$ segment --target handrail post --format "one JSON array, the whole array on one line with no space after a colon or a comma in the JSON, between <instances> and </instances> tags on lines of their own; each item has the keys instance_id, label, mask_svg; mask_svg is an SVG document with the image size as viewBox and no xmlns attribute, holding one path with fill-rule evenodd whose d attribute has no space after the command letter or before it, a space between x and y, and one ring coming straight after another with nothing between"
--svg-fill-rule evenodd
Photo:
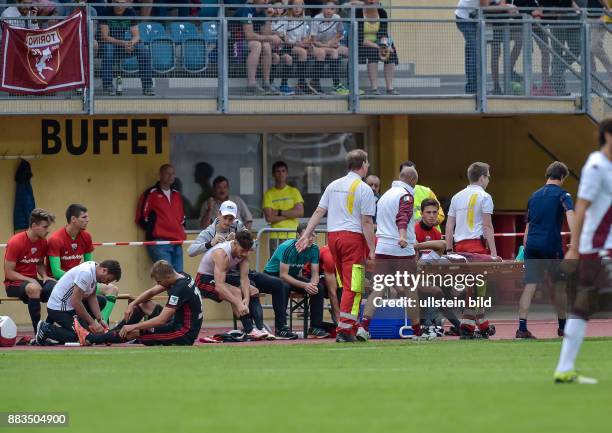
<instances>
[{"instance_id":1,"label":"handrail post","mask_svg":"<svg viewBox=\"0 0 612 433\"><path fill-rule=\"evenodd\" d=\"M478 8L477 38L478 46L476 55L478 64L477 71L477 111L484 113L487 112L487 60L486 23L482 8Z\"/></svg>"},{"instance_id":2,"label":"handrail post","mask_svg":"<svg viewBox=\"0 0 612 433\"><path fill-rule=\"evenodd\" d=\"M359 77L358 44L359 46L358 37L358 25L356 21L356 8L351 5L350 12L351 21L350 22L349 47L350 52L349 55L349 86L350 90L349 97L349 111L356 114L359 110Z\"/></svg>"}]
</instances>

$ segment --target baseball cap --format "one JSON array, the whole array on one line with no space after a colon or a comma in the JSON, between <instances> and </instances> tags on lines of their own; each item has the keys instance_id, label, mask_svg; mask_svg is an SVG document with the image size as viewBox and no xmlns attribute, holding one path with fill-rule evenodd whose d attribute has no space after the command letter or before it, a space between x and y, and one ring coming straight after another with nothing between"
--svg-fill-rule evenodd
<instances>
[{"instance_id":1,"label":"baseball cap","mask_svg":"<svg viewBox=\"0 0 612 433\"><path fill-rule=\"evenodd\" d=\"M232 215L235 219L237 215L237 206L233 201L227 200L222 203L219 210L222 216Z\"/></svg>"}]
</instances>

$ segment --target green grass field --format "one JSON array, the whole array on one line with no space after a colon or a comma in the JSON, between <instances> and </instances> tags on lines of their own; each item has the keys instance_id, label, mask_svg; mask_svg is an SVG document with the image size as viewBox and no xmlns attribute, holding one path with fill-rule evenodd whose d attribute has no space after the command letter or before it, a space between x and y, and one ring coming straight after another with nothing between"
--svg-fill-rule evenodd
<instances>
[{"instance_id":1,"label":"green grass field","mask_svg":"<svg viewBox=\"0 0 612 433\"><path fill-rule=\"evenodd\" d=\"M554 385L551 380L561 341L490 341L392 342L345 345L330 344L233 346L229 344L188 348L124 348L73 350L0 351L0 411L68 411L70 418L69 432L165 432L373 432L495 432L543 433L610 432L612 393L612 339L590 339L585 342L579 361L582 371L601 380L597 386ZM20 428L13 431L25 432L30 429Z\"/></svg>"}]
</instances>

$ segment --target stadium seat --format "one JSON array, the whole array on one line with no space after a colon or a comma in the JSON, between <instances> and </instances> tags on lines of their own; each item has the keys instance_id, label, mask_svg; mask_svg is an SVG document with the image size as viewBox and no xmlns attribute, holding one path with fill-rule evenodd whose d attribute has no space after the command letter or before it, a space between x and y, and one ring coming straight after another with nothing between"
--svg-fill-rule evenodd
<instances>
[{"instance_id":1,"label":"stadium seat","mask_svg":"<svg viewBox=\"0 0 612 433\"><path fill-rule=\"evenodd\" d=\"M202 23L202 33L204 40L208 43L217 43L218 33L218 23L214 21L206 21Z\"/></svg>"},{"instance_id":2,"label":"stadium seat","mask_svg":"<svg viewBox=\"0 0 612 433\"><path fill-rule=\"evenodd\" d=\"M170 24L170 35L175 44L182 44L184 40L189 39L203 39L199 34L196 27L194 23L188 22L174 22Z\"/></svg>"},{"instance_id":3,"label":"stadium seat","mask_svg":"<svg viewBox=\"0 0 612 433\"><path fill-rule=\"evenodd\" d=\"M136 57L137 56L134 55L121 59L120 65L120 69L123 74L128 75L132 75L138 73L138 62ZM124 38L126 40L131 40L131 33L128 29L125 33Z\"/></svg>"},{"instance_id":4,"label":"stadium seat","mask_svg":"<svg viewBox=\"0 0 612 433\"><path fill-rule=\"evenodd\" d=\"M148 43L154 38L161 37L166 37L166 30L164 26L160 23L147 21L148 22L142 22L138 24L141 42Z\"/></svg>"},{"instance_id":5,"label":"stadium seat","mask_svg":"<svg viewBox=\"0 0 612 433\"><path fill-rule=\"evenodd\" d=\"M174 44L171 38L165 37L156 37L151 40L150 44L152 69L154 73L161 74L165 74L173 71L176 67L174 48Z\"/></svg>"},{"instance_id":6,"label":"stadium seat","mask_svg":"<svg viewBox=\"0 0 612 433\"><path fill-rule=\"evenodd\" d=\"M202 38L192 39L184 39L182 45L182 53L181 57L182 61L182 66L184 70L190 73L198 73L204 71L207 66L207 52L205 42Z\"/></svg>"}]
</instances>

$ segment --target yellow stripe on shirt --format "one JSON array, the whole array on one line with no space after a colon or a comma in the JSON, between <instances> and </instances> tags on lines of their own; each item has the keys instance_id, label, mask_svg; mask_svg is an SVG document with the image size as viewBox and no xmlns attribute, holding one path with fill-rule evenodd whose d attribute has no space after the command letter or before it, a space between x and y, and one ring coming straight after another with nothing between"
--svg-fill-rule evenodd
<instances>
[{"instance_id":1,"label":"yellow stripe on shirt","mask_svg":"<svg viewBox=\"0 0 612 433\"><path fill-rule=\"evenodd\" d=\"M348 213L351 214L353 213L354 202L355 200L355 193L359 185L362 181L361 179L355 179L349 188L347 199L347 204L346 202Z\"/></svg>"},{"instance_id":2,"label":"yellow stripe on shirt","mask_svg":"<svg viewBox=\"0 0 612 433\"><path fill-rule=\"evenodd\" d=\"M467 222L470 229L470 230L474 230L474 212L476 204L478 198L478 194L472 194L470 197L468 205L467 218Z\"/></svg>"}]
</instances>

